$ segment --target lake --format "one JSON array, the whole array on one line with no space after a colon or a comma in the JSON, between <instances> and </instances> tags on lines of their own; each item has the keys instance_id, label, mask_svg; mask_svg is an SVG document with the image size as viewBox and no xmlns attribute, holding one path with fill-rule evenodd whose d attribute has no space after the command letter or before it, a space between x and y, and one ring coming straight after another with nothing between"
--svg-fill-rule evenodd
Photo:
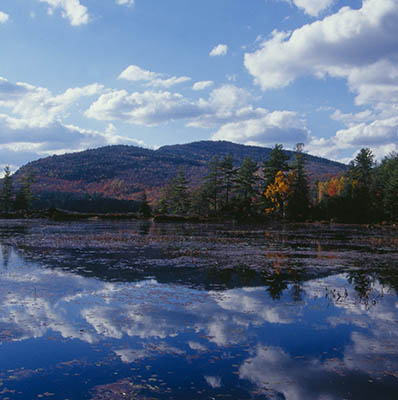
<instances>
[{"instance_id":1,"label":"lake","mask_svg":"<svg viewBox=\"0 0 398 400\"><path fill-rule=\"evenodd\" d=\"M276 399L398 399L398 230L390 227L367 228L363 226L315 225L290 225L176 224L141 221L95 221L64 223L44 221L1 221L0 228L0 399L7 399Z\"/></svg>"}]
</instances>

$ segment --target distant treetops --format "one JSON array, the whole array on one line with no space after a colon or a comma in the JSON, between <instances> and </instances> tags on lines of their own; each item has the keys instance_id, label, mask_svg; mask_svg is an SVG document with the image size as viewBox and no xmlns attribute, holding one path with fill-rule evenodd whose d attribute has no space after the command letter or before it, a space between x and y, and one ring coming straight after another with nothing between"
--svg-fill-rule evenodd
<instances>
[{"instance_id":1,"label":"distant treetops","mask_svg":"<svg viewBox=\"0 0 398 400\"><path fill-rule=\"evenodd\" d=\"M176 176L164 187L160 196L154 204L155 212L160 214L183 215L191 214L209 216L246 218L259 216L298 221L310 219L331 219L343 222L368 222L386 220L394 221L398 219L398 155L394 153L387 157L379 164L375 164L373 152L369 148L362 149L351 163L348 171L343 175L335 176L326 181L315 183L315 187L310 188L305 172L304 144L296 144L293 160L289 159L281 144L276 144L268 157L260 166L248 156L238 167L234 164L232 156L228 155L221 159L216 155L208 164L208 173L197 188L192 189L182 166Z\"/></svg>"}]
</instances>

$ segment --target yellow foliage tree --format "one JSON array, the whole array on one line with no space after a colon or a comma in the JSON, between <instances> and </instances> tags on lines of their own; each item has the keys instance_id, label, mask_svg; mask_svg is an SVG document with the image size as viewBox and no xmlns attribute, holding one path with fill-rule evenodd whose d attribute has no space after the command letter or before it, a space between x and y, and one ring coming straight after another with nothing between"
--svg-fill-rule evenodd
<instances>
[{"instance_id":1,"label":"yellow foliage tree","mask_svg":"<svg viewBox=\"0 0 398 400\"><path fill-rule=\"evenodd\" d=\"M292 185L295 179L295 175L293 171L289 173L285 173L282 171L278 171L275 177L274 182L269 184L266 189L265 193L265 197L270 200L275 205L271 208L266 209L266 213L269 214L275 213L277 214L281 214L284 218L289 197L292 195L293 191Z\"/></svg>"},{"instance_id":2,"label":"yellow foliage tree","mask_svg":"<svg viewBox=\"0 0 398 400\"><path fill-rule=\"evenodd\" d=\"M326 195L332 197L341 195L342 192L347 183L347 179L343 176L339 177L341 178L336 177L332 178L328 181L319 182L318 185L318 202L322 201L323 197Z\"/></svg>"}]
</instances>

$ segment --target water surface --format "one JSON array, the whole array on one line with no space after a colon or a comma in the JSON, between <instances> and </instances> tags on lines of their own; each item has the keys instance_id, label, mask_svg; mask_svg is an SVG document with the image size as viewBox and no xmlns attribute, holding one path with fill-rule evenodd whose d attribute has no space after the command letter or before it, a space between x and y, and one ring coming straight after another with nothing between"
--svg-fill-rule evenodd
<instances>
[{"instance_id":1,"label":"water surface","mask_svg":"<svg viewBox=\"0 0 398 400\"><path fill-rule=\"evenodd\" d=\"M47 398L62 399L219 399L396 399L398 395L398 231L388 228L369 229L351 226L280 225L266 226L159 224L148 222L110 222L56 223L32 221L0 221L0 399L21 399Z\"/></svg>"}]
</instances>

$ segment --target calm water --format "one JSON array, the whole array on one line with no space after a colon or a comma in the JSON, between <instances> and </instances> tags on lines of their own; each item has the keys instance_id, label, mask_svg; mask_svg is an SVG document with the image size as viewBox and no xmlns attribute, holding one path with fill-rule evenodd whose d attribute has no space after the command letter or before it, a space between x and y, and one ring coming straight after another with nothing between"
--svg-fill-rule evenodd
<instances>
[{"instance_id":1,"label":"calm water","mask_svg":"<svg viewBox=\"0 0 398 400\"><path fill-rule=\"evenodd\" d=\"M219 399L398 399L398 231L387 228L368 230L362 227L296 226L258 226L158 224L147 222L89 222L68 224L28 221L0 221L0 399Z\"/></svg>"}]
</instances>

